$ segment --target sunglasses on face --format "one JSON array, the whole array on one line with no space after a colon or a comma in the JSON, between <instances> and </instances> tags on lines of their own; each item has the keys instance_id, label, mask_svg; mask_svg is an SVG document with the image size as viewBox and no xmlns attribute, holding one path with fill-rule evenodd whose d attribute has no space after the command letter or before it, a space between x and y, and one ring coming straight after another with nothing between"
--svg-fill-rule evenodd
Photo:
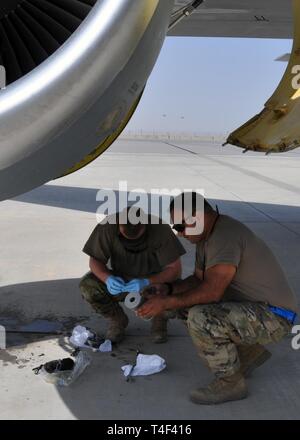
<instances>
[{"instance_id":1,"label":"sunglasses on face","mask_svg":"<svg viewBox=\"0 0 300 440\"><path fill-rule=\"evenodd\" d=\"M186 225L184 224L174 224L172 228L174 230L179 233L183 233L185 231Z\"/></svg>"},{"instance_id":2,"label":"sunglasses on face","mask_svg":"<svg viewBox=\"0 0 300 440\"><path fill-rule=\"evenodd\" d=\"M179 233L183 233L185 230L185 229L193 226L192 219L193 218L189 218L179 224L174 224L172 228L173 229L177 232Z\"/></svg>"}]
</instances>

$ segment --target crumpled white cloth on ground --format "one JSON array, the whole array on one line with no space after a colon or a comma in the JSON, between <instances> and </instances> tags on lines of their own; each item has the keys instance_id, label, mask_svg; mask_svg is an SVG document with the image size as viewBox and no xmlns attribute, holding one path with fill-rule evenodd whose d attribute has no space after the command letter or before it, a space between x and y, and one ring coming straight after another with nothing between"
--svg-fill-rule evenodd
<instances>
[{"instance_id":1,"label":"crumpled white cloth on ground","mask_svg":"<svg viewBox=\"0 0 300 440\"><path fill-rule=\"evenodd\" d=\"M85 344L88 338L92 337L93 336L91 332L84 327L79 325L73 329L72 336L70 337L70 341L74 346L82 348L82 347L86 347L91 348L85 345Z\"/></svg>"},{"instance_id":2,"label":"crumpled white cloth on ground","mask_svg":"<svg viewBox=\"0 0 300 440\"><path fill-rule=\"evenodd\" d=\"M155 374L160 372L166 368L166 361L158 355L149 355L139 354L137 357L136 364L135 366L131 365L126 365L121 367L125 377L129 376L143 376Z\"/></svg>"},{"instance_id":3,"label":"crumpled white cloth on ground","mask_svg":"<svg viewBox=\"0 0 300 440\"><path fill-rule=\"evenodd\" d=\"M73 330L72 335L69 340L70 340L70 343L76 347L83 348L87 348L91 349L95 351L97 350L104 353L107 352L111 352L112 350L112 343L110 340L106 340L97 348L99 349L95 349L86 343L88 339L93 337L94 336L86 327L78 325Z\"/></svg>"},{"instance_id":4,"label":"crumpled white cloth on ground","mask_svg":"<svg viewBox=\"0 0 300 440\"><path fill-rule=\"evenodd\" d=\"M111 340L105 340L105 342L100 345L99 350L99 351L104 353L107 352L111 352L112 350L112 344Z\"/></svg>"}]
</instances>

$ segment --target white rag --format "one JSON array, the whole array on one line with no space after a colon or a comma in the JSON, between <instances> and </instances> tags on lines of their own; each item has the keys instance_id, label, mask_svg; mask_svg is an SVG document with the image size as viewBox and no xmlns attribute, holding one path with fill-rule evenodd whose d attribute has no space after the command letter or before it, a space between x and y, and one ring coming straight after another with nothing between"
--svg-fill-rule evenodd
<instances>
[{"instance_id":1,"label":"white rag","mask_svg":"<svg viewBox=\"0 0 300 440\"><path fill-rule=\"evenodd\" d=\"M126 365L121 367L125 377L129 376L144 376L153 374L158 373L166 368L166 361L158 355L149 355L139 354L137 357L136 364L133 369L133 365Z\"/></svg>"},{"instance_id":2,"label":"white rag","mask_svg":"<svg viewBox=\"0 0 300 440\"><path fill-rule=\"evenodd\" d=\"M91 348L85 344L87 340L87 339L93 336L93 334L88 330L84 327L79 325L73 329L72 336L70 337L70 341L74 346L82 348L82 347L86 347Z\"/></svg>"},{"instance_id":3,"label":"white rag","mask_svg":"<svg viewBox=\"0 0 300 440\"><path fill-rule=\"evenodd\" d=\"M112 350L112 344L111 340L105 340L105 342L100 345L99 350L99 351L104 353L107 352L111 352Z\"/></svg>"},{"instance_id":4,"label":"white rag","mask_svg":"<svg viewBox=\"0 0 300 440\"><path fill-rule=\"evenodd\" d=\"M91 337L93 337L93 334L86 328L82 326L78 325L73 330L72 335L70 338L70 343L76 347L83 348L87 348L91 349L95 351L96 350L92 347L86 344L87 340ZM98 351L105 353L106 352L111 352L112 350L112 344L110 340L106 340L99 346Z\"/></svg>"}]
</instances>

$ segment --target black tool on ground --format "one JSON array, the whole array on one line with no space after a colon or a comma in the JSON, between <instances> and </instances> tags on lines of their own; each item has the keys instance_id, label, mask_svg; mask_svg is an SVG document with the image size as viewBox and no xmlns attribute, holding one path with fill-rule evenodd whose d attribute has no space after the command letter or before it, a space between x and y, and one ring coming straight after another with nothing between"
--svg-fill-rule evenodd
<instances>
[{"instance_id":1,"label":"black tool on ground","mask_svg":"<svg viewBox=\"0 0 300 440\"><path fill-rule=\"evenodd\" d=\"M132 366L128 375L126 378L126 382L128 382L132 380L132 376L131 375L133 371L133 370L135 367L137 362L137 358L140 353L141 353L139 349L136 352L136 358L135 362Z\"/></svg>"},{"instance_id":2,"label":"black tool on ground","mask_svg":"<svg viewBox=\"0 0 300 440\"><path fill-rule=\"evenodd\" d=\"M78 350L80 351L74 356L74 360L70 358L59 359L48 362L33 369L33 372L37 375L41 376L46 382L58 386L68 386L72 384L84 371L91 361L91 359L85 351Z\"/></svg>"},{"instance_id":3,"label":"black tool on ground","mask_svg":"<svg viewBox=\"0 0 300 440\"><path fill-rule=\"evenodd\" d=\"M71 356L75 358L76 357L77 357L80 352L80 348L78 346L71 354Z\"/></svg>"},{"instance_id":4,"label":"black tool on ground","mask_svg":"<svg viewBox=\"0 0 300 440\"><path fill-rule=\"evenodd\" d=\"M60 371L70 371L74 369L75 363L71 358L64 358L66 359L61 359L48 362L35 368L32 370L35 374L39 374L40 370L44 367L44 369L47 373L51 374L56 373Z\"/></svg>"}]
</instances>

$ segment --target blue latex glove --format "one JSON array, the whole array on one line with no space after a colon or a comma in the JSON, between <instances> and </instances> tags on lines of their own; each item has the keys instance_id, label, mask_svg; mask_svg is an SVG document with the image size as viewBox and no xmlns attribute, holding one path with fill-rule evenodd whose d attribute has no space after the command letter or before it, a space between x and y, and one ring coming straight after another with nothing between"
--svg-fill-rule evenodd
<instances>
[{"instance_id":1,"label":"blue latex glove","mask_svg":"<svg viewBox=\"0 0 300 440\"><path fill-rule=\"evenodd\" d=\"M123 292L127 292L130 293L135 292L139 292L145 288L146 287L150 285L150 281L147 279L134 279L129 282L123 287Z\"/></svg>"},{"instance_id":2,"label":"blue latex glove","mask_svg":"<svg viewBox=\"0 0 300 440\"><path fill-rule=\"evenodd\" d=\"M110 294L114 296L117 295L121 294L125 285L125 284L124 280L120 277L112 276L112 275L107 278L106 283L107 288Z\"/></svg>"}]
</instances>

